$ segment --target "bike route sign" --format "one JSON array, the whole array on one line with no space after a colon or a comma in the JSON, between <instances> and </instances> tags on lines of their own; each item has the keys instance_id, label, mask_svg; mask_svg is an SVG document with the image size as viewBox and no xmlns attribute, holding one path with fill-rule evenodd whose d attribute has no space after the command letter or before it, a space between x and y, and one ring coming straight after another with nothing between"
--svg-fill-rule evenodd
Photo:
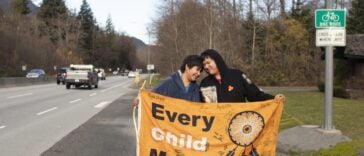
<instances>
[{"instance_id":1,"label":"bike route sign","mask_svg":"<svg viewBox=\"0 0 364 156\"><path fill-rule=\"evenodd\" d=\"M335 9L317 9L315 12L315 27L318 28L345 28L346 18L346 14L345 10Z\"/></svg>"}]
</instances>

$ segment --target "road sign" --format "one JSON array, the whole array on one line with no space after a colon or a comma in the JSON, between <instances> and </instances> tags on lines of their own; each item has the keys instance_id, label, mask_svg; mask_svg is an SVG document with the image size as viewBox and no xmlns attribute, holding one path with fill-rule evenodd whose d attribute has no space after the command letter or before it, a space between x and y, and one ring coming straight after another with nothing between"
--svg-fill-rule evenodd
<instances>
[{"instance_id":1,"label":"road sign","mask_svg":"<svg viewBox=\"0 0 364 156\"><path fill-rule=\"evenodd\" d=\"M147 70L154 70L154 64L148 64L147 66Z\"/></svg>"},{"instance_id":2,"label":"road sign","mask_svg":"<svg viewBox=\"0 0 364 156\"><path fill-rule=\"evenodd\" d=\"M345 28L346 20L346 14L345 10L335 9L317 9L315 12L315 27L318 28Z\"/></svg>"},{"instance_id":3,"label":"road sign","mask_svg":"<svg viewBox=\"0 0 364 156\"><path fill-rule=\"evenodd\" d=\"M345 28L331 28L327 29L317 29L316 32L316 46L345 46L346 44L346 35Z\"/></svg>"}]
</instances>

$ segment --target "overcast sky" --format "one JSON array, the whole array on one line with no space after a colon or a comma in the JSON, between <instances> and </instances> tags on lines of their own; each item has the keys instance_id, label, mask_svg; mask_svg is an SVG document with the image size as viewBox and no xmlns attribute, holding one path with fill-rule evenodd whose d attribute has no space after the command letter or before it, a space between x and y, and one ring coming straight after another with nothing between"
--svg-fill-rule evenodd
<instances>
[{"instance_id":1,"label":"overcast sky","mask_svg":"<svg viewBox=\"0 0 364 156\"><path fill-rule=\"evenodd\" d=\"M142 40L147 44L149 43L147 28L151 23L156 13L156 9L158 5L158 0L87 0L99 25L104 27L107 19L108 15L110 15L116 31L125 33L130 36L133 36ZM66 4L69 9L77 9L77 14L79 10L83 0L65 0ZM41 0L33 0L34 3L38 5L43 1Z\"/></svg>"}]
</instances>

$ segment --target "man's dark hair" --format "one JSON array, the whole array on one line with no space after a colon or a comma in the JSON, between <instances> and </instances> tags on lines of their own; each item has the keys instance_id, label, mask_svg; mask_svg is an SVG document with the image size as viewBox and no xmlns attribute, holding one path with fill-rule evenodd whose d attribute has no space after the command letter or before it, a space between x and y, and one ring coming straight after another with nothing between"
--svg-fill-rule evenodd
<instances>
[{"instance_id":1,"label":"man's dark hair","mask_svg":"<svg viewBox=\"0 0 364 156\"><path fill-rule=\"evenodd\" d=\"M202 71L203 67L203 60L200 56L196 55L190 55L186 57L184 58L186 59L184 59L182 64L180 68L180 69L183 74L185 71L186 65L190 68L194 68L192 67L197 66L200 71Z\"/></svg>"}]
</instances>

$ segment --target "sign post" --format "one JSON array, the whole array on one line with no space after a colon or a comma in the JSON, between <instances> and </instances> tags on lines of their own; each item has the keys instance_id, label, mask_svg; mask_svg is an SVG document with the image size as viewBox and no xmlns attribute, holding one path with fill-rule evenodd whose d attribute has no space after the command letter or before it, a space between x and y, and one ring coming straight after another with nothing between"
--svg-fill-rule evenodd
<instances>
[{"instance_id":1,"label":"sign post","mask_svg":"<svg viewBox=\"0 0 364 156\"><path fill-rule=\"evenodd\" d=\"M345 28L346 18L346 14L345 10L332 9L332 0L327 0L327 9L317 9L315 12L316 41L316 46L320 47L321 46L326 46L325 53L325 112L323 128L326 131L336 131L332 123L332 109L333 87L333 50L334 46L346 46L346 35Z\"/></svg>"},{"instance_id":2,"label":"sign post","mask_svg":"<svg viewBox=\"0 0 364 156\"><path fill-rule=\"evenodd\" d=\"M149 78L149 84L151 84L152 78L151 74L150 74L153 69L154 71L154 64L148 64L147 67Z\"/></svg>"}]
</instances>

